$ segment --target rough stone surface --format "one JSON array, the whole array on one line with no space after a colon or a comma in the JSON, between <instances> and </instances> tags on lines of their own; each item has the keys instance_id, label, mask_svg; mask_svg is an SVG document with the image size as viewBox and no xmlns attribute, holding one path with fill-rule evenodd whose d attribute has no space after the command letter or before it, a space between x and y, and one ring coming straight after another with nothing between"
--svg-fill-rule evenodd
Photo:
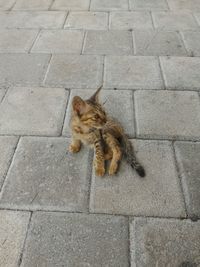
<instances>
[{"instance_id":1,"label":"rough stone surface","mask_svg":"<svg viewBox=\"0 0 200 267\"><path fill-rule=\"evenodd\" d=\"M66 0L68 1L64 0L55 0L52 6L52 9L55 10L88 10L89 8L90 0Z\"/></svg>"},{"instance_id":2,"label":"rough stone surface","mask_svg":"<svg viewBox=\"0 0 200 267\"><path fill-rule=\"evenodd\" d=\"M200 125L200 103L198 93L194 92L189 92L181 91L183 92L171 91L136 91L135 96L136 107L135 105L136 112L137 132L139 136L152 138L153 137L160 138L175 139L177 138L193 140L199 139Z\"/></svg>"},{"instance_id":3,"label":"rough stone surface","mask_svg":"<svg viewBox=\"0 0 200 267\"><path fill-rule=\"evenodd\" d=\"M199 266L200 229L200 223L198 222L194 223L188 220L178 221L180 220L168 219L167 220L161 219L150 219L136 218L132 223L130 228L131 236L131 252L132 266L138 266L142 267L153 266L188 266L194 267Z\"/></svg>"},{"instance_id":4,"label":"rough stone surface","mask_svg":"<svg viewBox=\"0 0 200 267\"><path fill-rule=\"evenodd\" d=\"M28 137L24 137L20 141L14 157L13 163L10 169L2 190L0 206L7 207L29 209L33 210L38 209L73 211L86 211L87 207L88 189L88 165L89 157L88 150L84 149L77 154L66 153L70 142L65 138Z\"/></svg>"},{"instance_id":5,"label":"rough stone surface","mask_svg":"<svg viewBox=\"0 0 200 267\"><path fill-rule=\"evenodd\" d=\"M197 0L167 0L169 5L170 9L175 10L182 10L180 9L189 10L200 10L200 2Z\"/></svg>"},{"instance_id":6,"label":"rough stone surface","mask_svg":"<svg viewBox=\"0 0 200 267\"><path fill-rule=\"evenodd\" d=\"M124 128L126 133L130 136L133 137L135 132L134 122L133 99L132 92L125 90L121 91L109 90L102 90L100 96L100 101L101 103L105 103L104 106L109 115L116 118L122 124ZM63 130L63 135L64 135L70 136L70 130L69 126L71 113L71 108L72 98L77 95L85 99L89 98L93 94L95 90L73 90L70 95L67 112L66 113L66 117Z\"/></svg>"},{"instance_id":7,"label":"rough stone surface","mask_svg":"<svg viewBox=\"0 0 200 267\"><path fill-rule=\"evenodd\" d=\"M10 266L8 267L13 267L18 266L20 259L21 254L23 247L24 242L26 235L29 219L30 216L28 212L24 212L8 211L0 210L0 244L1 242L0 251L0 266L5 267Z\"/></svg>"},{"instance_id":8,"label":"rough stone surface","mask_svg":"<svg viewBox=\"0 0 200 267\"><path fill-rule=\"evenodd\" d=\"M29 267L38 266L94 266L92 267L107 266L114 267L119 266L128 267L128 233L127 220L122 217L117 217L93 215L70 214L58 213L34 213L27 241L25 252L22 263L22 267L29 266Z\"/></svg>"},{"instance_id":9,"label":"rough stone surface","mask_svg":"<svg viewBox=\"0 0 200 267\"><path fill-rule=\"evenodd\" d=\"M190 142L176 142L175 144L175 148L182 178L183 188L185 193L187 209L188 214L192 217L195 215L196 216L200 217L200 167L199 163L200 155L200 143L194 142L196 143Z\"/></svg>"},{"instance_id":10,"label":"rough stone surface","mask_svg":"<svg viewBox=\"0 0 200 267\"><path fill-rule=\"evenodd\" d=\"M93 172L90 202L90 212L97 212L119 214L126 214L138 216L151 216L174 217L178 217L185 216L183 199L182 199L179 181L176 171L172 148L168 142L154 141L134 141L135 150L138 158L144 167L146 172L146 178L140 178L133 169L124 162L122 162L119 173L113 177L108 176L104 179L96 177Z\"/></svg>"},{"instance_id":11,"label":"rough stone surface","mask_svg":"<svg viewBox=\"0 0 200 267\"><path fill-rule=\"evenodd\" d=\"M7 1L3 0L0 0L0 10L7 10L11 9L14 4L16 0L5 0Z\"/></svg>"},{"instance_id":12,"label":"rough stone surface","mask_svg":"<svg viewBox=\"0 0 200 267\"><path fill-rule=\"evenodd\" d=\"M105 74L105 87L110 88L115 88L136 89L159 89L163 88L163 82L161 76L159 65L157 58L153 57L147 57L125 56L110 56L106 58L104 76Z\"/></svg>"},{"instance_id":13,"label":"rough stone surface","mask_svg":"<svg viewBox=\"0 0 200 267\"><path fill-rule=\"evenodd\" d=\"M98 56L90 56L68 55L70 56L64 55L53 55L51 62L49 71L47 75L46 82L47 85L61 86L65 86L71 88L96 88L102 84L103 59L102 57Z\"/></svg>"},{"instance_id":14,"label":"rough stone surface","mask_svg":"<svg viewBox=\"0 0 200 267\"><path fill-rule=\"evenodd\" d=\"M186 48L188 51L190 56L200 56L200 32L198 31L190 31L188 32L186 31L182 33L183 38Z\"/></svg>"},{"instance_id":15,"label":"rough stone surface","mask_svg":"<svg viewBox=\"0 0 200 267\"><path fill-rule=\"evenodd\" d=\"M200 58L198 57L161 57L161 66L163 70L163 73L166 86L168 89L193 90L200 90Z\"/></svg>"},{"instance_id":16,"label":"rough stone surface","mask_svg":"<svg viewBox=\"0 0 200 267\"><path fill-rule=\"evenodd\" d=\"M125 31L88 31L86 35L85 45L83 51L84 54L91 54L110 55L126 55L133 54L133 45L132 36L131 32Z\"/></svg>"},{"instance_id":17,"label":"rough stone surface","mask_svg":"<svg viewBox=\"0 0 200 267\"><path fill-rule=\"evenodd\" d=\"M20 86L33 85L35 86L41 84L43 80L50 57L50 55L44 55L36 54L38 55L28 54L0 54L0 85L13 85Z\"/></svg>"},{"instance_id":18,"label":"rough stone surface","mask_svg":"<svg viewBox=\"0 0 200 267\"><path fill-rule=\"evenodd\" d=\"M82 31L76 31L56 30L45 30L41 32L38 38L31 51L31 52L44 53L75 53L80 54L81 52L84 34Z\"/></svg>"},{"instance_id":19,"label":"rough stone surface","mask_svg":"<svg viewBox=\"0 0 200 267\"><path fill-rule=\"evenodd\" d=\"M200 12L198 13L194 13L194 15L200 27Z\"/></svg>"},{"instance_id":20,"label":"rough stone surface","mask_svg":"<svg viewBox=\"0 0 200 267\"><path fill-rule=\"evenodd\" d=\"M3 102L0 106L0 113L5 115L0 117L0 134L29 135L59 135L61 132L65 109L66 106L68 93L64 89L48 88L24 88L16 87L8 90Z\"/></svg>"},{"instance_id":21,"label":"rough stone surface","mask_svg":"<svg viewBox=\"0 0 200 267\"><path fill-rule=\"evenodd\" d=\"M100 11L107 11L124 10L128 10L128 1L126 0L100 0L102 1L96 0L91 0L91 4L90 8L91 10Z\"/></svg>"},{"instance_id":22,"label":"rough stone surface","mask_svg":"<svg viewBox=\"0 0 200 267\"><path fill-rule=\"evenodd\" d=\"M50 6L52 2L52 0L17 0L17 1L13 9L14 10L48 10L48 9Z\"/></svg>"},{"instance_id":23,"label":"rough stone surface","mask_svg":"<svg viewBox=\"0 0 200 267\"><path fill-rule=\"evenodd\" d=\"M0 87L0 102L1 102L6 92L6 90L5 89L1 89Z\"/></svg>"},{"instance_id":24,"label":"rough stone surface","mask_svg":"<svg viewBox=\"0 0 200 267\"><path fill-rule=\"evenodd\" d=\"M70 12L70 13L67 18L64 28L66 29L70 28L71 29L77 29L96 30L106 30L108 27L108 13L104 12L87 12L81 11L83 12Z\"/></svg>"},{"instance_id":25,"label":"rough stone surface","mask_svg":"<svg viewBox=\"0 0 200 267\"><path fill-rule=\"evenodd\" d=\"M168 6L166 2L166 0L130 0L130 8L133 9L142 9L149 10L147 9L152 10L168 10Z\"/></svg>"}]
</instances>

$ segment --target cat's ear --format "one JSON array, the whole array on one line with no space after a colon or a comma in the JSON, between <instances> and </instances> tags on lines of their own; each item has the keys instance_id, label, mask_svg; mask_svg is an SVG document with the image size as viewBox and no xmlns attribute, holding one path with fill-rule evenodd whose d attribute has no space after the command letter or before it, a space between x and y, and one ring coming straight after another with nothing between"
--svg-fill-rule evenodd
<instances>
[{"instance_id":1,"label":"cat's ear","mask_svg":"<svg viewBox=\"0 0 200 267\"><path fill-rule=\"evenodd\" d=\"M73 111L74 111L78 114L80 115L84 113L86 110L86 104L84 100L78 96L75 96L72 101L72 105Z\"/></svg>"},{"instance_id":2,"label":"cat's ear","mask_svg":"<svg viewBox=\"0 0 200 267\"><path fill-rule=\"evenodd\" d=\"M98 88L96 92L91 96L89 100L93 102L97 102L98 104L99 100L99 94L103 86L102 84L102 86Z\"/></svg>"}]
</instances>

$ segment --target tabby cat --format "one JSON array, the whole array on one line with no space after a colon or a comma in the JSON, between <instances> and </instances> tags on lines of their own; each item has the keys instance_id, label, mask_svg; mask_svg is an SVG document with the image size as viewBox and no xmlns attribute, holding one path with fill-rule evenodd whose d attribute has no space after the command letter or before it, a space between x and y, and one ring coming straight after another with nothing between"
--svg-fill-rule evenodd
<instances>
[{"instance_id":1,"label":"tabby cat","mask_svg":"<svg viewBox=\"0 0 200 267\"><path fill-rule=\"evenodd\" d=\"M70 125L72 132L72 141L69 150L74 153L79 152L82 143L89 145L94 147L95 154L95 158L94 162L95 170L97 176L103 176L105 173L105 160L111 160L109 168L109 175L113 175L117 172L120 161L123 154L127 161L131 166L141 177L145 177L145 172L142 166L138 162L134 154L133 148L131 143L126 136L122 127L119 122L112 118L108 116L99 101L99 93L102 87L100 87L95 93L94 95L87 100L84 100L78 96L75 96L72 101L72 114L71 118Z\"/></svg>"}]
</instances>

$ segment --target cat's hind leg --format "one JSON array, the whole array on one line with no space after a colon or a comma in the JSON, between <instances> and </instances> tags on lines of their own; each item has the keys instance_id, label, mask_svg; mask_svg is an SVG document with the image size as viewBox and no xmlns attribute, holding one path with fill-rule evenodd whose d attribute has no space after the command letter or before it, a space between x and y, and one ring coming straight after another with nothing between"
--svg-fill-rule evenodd
<instances>
[{"instance_id":1,"label":"cat's hind leg","mask_svg":"<svg viewBox=\"0 0 200 267\"><path fill-rule=\"evenodd\" d=\"M80 151L81 147L81 141L77 139L73 138L72 137L72 141L69 147L69 151L73 153L76 153Z\"/></svg>"}]
</instances>

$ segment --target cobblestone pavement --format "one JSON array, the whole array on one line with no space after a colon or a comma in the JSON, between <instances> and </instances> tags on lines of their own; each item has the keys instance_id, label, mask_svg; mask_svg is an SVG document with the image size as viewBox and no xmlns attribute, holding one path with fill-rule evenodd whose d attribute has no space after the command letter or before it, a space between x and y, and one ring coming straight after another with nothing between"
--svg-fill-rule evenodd
<instances>
[{"instance_id":1,"label":"cobblestone pavement","mask_svg":"<svg viewBox=\"0 0 200 267\"><path fill-rule=\"evenodd\" d=\"M200 6L200 0L0 0L0 267L196 267L200 266L200 203ZM93 152L84 147L76 156L66 152L70 142L69 118L71 101L74 95L88 97L103 83L102 101L109 112L120 120L133 143L138 157L145 167L147 175L145 179L139 178L126 163L122 162L119 173L113 177L106 176L102 178L96 177L92 169Z\"/></svg>"}]
</instances>

